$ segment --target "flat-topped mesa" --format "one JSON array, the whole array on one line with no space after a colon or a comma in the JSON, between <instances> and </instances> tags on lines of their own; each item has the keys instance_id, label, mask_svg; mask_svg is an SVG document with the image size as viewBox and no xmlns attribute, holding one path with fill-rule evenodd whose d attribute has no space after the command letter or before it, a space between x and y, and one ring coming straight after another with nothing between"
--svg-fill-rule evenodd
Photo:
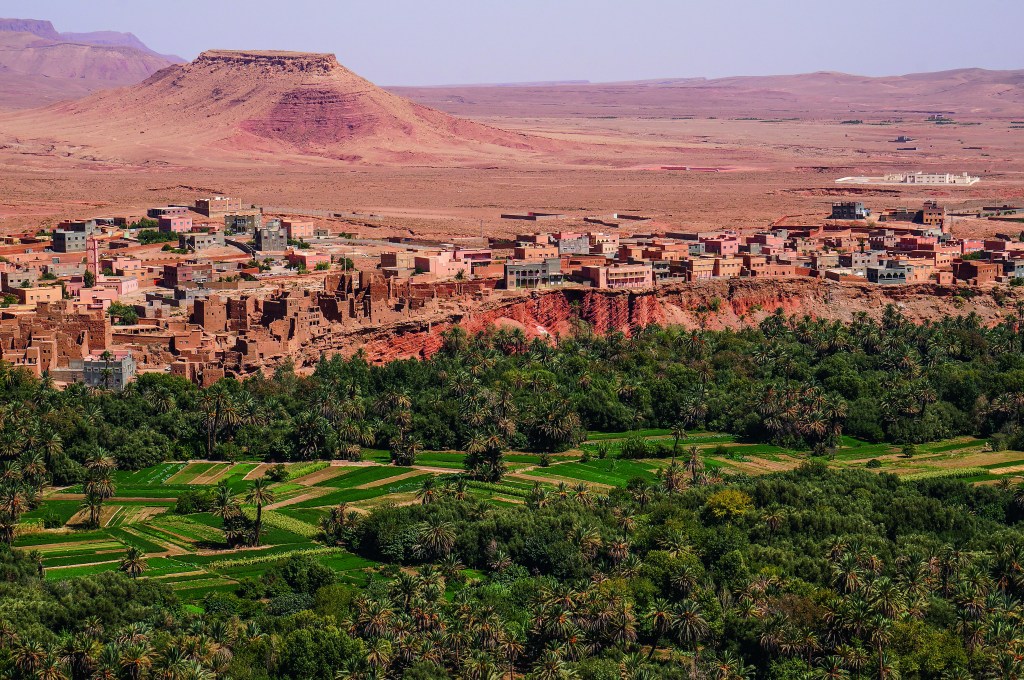
<instances>
[{"instance_id":1,"label":"flat-topped mesa","mask_svg":"<svg viewBox=\"0 0 1024 680\"><path fill-rule=\"evenodd\" d=\"M321 74L344 70L333 53L294 52L288 51L208 50L200 54L190 65L197 67L240 67L266 73L282 73L295 72Z\"/></svg>"},{"instance_id":2,"label":"flat-topped mesa","mask_svg":"<svg viewBox=\"0 0 1024 680\"><path fill-rule=\"evenodd\" d=\"M59 40L60 36L56 31L50 21L44 20L5 18L0 18L0 32L17 32L30 33L48 39Z\"/></svg>"}]
</instances>

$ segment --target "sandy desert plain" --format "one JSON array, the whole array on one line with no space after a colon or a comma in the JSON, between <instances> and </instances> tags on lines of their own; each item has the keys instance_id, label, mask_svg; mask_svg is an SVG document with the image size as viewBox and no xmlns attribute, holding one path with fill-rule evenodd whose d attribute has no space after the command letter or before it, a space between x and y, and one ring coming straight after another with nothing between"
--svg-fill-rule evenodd
<instances>
[{"instance_id":1,"label":"sandy desert plain","mask_svg":"<svg viewBox=\"0 0 1024 680\"><path fill-rule=\"evenodd\" d=\"M209 81L193 76L194 107L204 116L181 119L174 105L146 83L46 109L0 114L0 230L51 225L64 218L139 212L148 207L222 192L259 205L374 214L384 219L352 223L355 233L382 237L396 235L438 239L520 233L524 224L499 219L499 213L532 210L565 214L566 220L549 228L582 226L581 217L627 211L654 217L656 226L751 230L778 223L814 223L827 215L832 200L860 199L876 210L936 199L950 206L1014 203L1024 198L1024 105L968 90L940 106L933 95L922 94L918 110L900 99L894 109L881 82L856 101L822 101L800 91L781 102L772 93L801 82L797 76L714 103L685 89L651 91L639 85L571 87L394 88L397 94L486 126L478 129L524 133L529 149L476 147L465 153L443 149L445 140L425 139L420 129L396 128L380 111L348 102L311 112L326 119L369 120L372 133L334 140L331 154L309 146L322 129L303 129L300 142L291 128L275 139L239 132ZM972 187L841 186L833 181L841 176L917 170L978 174L983 180ZM999 228L991 223L963 221L953 227L956 235L981 235ZM256 74L253 101L275 101L276 91L260 91L273 79ZM390 148L403 133L399 150L376 157L366 148ZM941 91L948 76L936 73L927 91ZM660 169L664 166L720 169L714 172ZM355 149L356 156L338 159L337 147ZM941 124L925 120L933 112L948 116ZM901 134L914 139L907 145L893 142Z\"/></svg>"}]
</instances>

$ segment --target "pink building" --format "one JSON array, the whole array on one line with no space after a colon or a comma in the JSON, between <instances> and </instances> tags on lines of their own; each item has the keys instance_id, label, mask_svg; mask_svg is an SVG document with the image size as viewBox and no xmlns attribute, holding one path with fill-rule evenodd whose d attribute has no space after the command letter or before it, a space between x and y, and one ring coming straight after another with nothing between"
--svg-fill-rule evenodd
<instances>
[{"instance_id":1,"label":"pink building","mask_svg":"<svg viewBox=\"0 0 1024 680\"><path fill-rule=\"evenodd\" d=\"M493 255L491 249L466 249L458 248L454 251L453 258L459 261L468 261L474 263L485 263L493 261Z\"/></svg>"},{"instance_id":2,"label":"pink building","mask_svg":"<svg viewBox=\"0 0 1024 680\"><path fill-rule=\"evenodd\" d=\"M743 268L743 261L737 257L726 256L724 257L718 257L714 259L714 267L713 272L715 277L720 278L734 278L740 276Z\"/></svg>"},{"instance_id":3,"label":"pink building","mask_svg":"<svg viewBox=\"0 0 1024 680\"><path fill-rule=\"evenodd\" d=\"M703 237L699 240L705 245L705 252L709 254L726 255L734 255L738 253L739 249L739 240L735 235L729 234L719 234L711 237Z\"/></svg>"},{"instance_id":4,"label":"pink building","mask_svg":"<svg viewBox=\"0 0 1024 680\"><path fill-rule=\"evenodd\" d=\"M762 253L765 247L773 248L777 250L784 248L785 243L785 239L770 232L760 232L750 236L746 240L748 244L758 244L762 246Z\"/></svg>"},{"instance_id":5,"label":"pink building","mask_svg":"<svg viewBox=\"0 0 1024 680\"><path fill-rule=\"evenodd\" d=\"M331 260L330 255L324 253L320 253L298 250L289 250L285 256L290 264L299 266L309 270L314 270L318 265L325 264L329 265Z\"/></svg>"},{"instance_id":6,"label":"pink building","mask_svg":"<svg viewBox=\"0 0 1024 680\"><path fill-rule=\"evenodd\" d=\"M590 254L597 255L602 255L608 257L614 257L618 250L619 246L619 238L618 234L612 234L596 232L589 233L590 250Z\"/></svg>"},{"instance_id":7,"label":"pink building","mask_svg":"<svg viewBox=\"0 0 1024 680\"><path fill-rule=\"evenodd\" d=\"M139 280L134 277L100 277L95 284L95 288L114 291L118 297L122 296L135 291L139 289Z\"/></svg>"},{"instance_id":8,"label":"pink building","mask_svg":"<svg viewBox=\"0 0 1024 680\"><path fill-rule=\"evenodd\" d=\"M309 239L314 236L314 225L312 221L304 221L282 220L282 225L285 230L288 239L296 241Z\"/></svg>"},{"instance_id":9,"label":"pink building","mask_svg":"<svg viewBox=\"0 0 1024 680\"><path fill-rule=\"evenodd\" d=\"M101 258L100 263L101 271L109 269L118 275L124 275L117 272L130 271L135 271L144 268L141 261L134 258L122 256L110 256Z\"/></svg>"},{"instance_id":10,"label":"pink building","mask_svg":"<svg viewBox=\"0 0 1024 680\"><path fill-rule=\"evenodd\" d=\"M976 239L963 239L961 242L961 254L967 254L979 251L984 249L985 243L984 241Z\"/></svg>"},{"instance_id":11,"label":"pink building","mask_svg":"<svg viewBox=\"0 0 1024 680\"><path fill-rule=\"evenodd\" d=\"M902 251L909 251L918 250L928 245L936 245L938 241L937 237L921 236L904 236L900 238L895 249Z\"/></svg>"},{"instance_id":12,"label":"pink building","mask_svg":"<svg viewBox=\"0 0 1024 680\"><path fill-rule=\"evenodd\" d=\"M541 262L550 259L560 257L557 246L546 244L530 244L514 248L513 259L526 262Z\"/></svg>"},{"instance_id":13,"label":"pink building","mask_svg":"<svg viewBox=\"0 0 1024 680\"><path fill-rule=\"evenodd\" d=\"M550 234L544 233L532 233L530 234L520 234L516 235L515 240L518 243L547 244L551 242Z\"/></svg>"},{"instance_id":14,"label":"pink building","mask_svg":"<svg viewBox=\"0 0 1024 680\"><path fill-rule=\"evenodd\" d=\"M443 251L430 255L415 255L414 260L414 268L420 272L428 274L433 278L439 280L453 279L461 276L467 279L472 275L472 267L469 261L455 259L453 251Z\"/></svg>"},{"instance_id":15,"label":"pink building","mask_svg":"<svg viewBox=\"0 0 1024 680\"><path fill-rule=\"evenodd\" d=\"M182 233L191 231L192 227L192 220L190 216L173 215L168 216L161 216L159 219L159 229L161 232Z\"/></svg>"},{"instance_id":16,"label":"pink building","mask_svg":"<svg viewBox=\"0 0 1024 680\"><path fill-rule=\"evenodd\" d=\"M93 288L83 288L78 291L78 304L90 310L106 310L118 297L116 290L95 287Z\"/></svg>"},{"instance_id":17,"label":"pink building","mask_svg":"<svg viewBox=\"0 0 1024 680\"><path fill-rule=\"evenodd\" d=\"M590 281L592 286L596 288L609 289L637 288L635 289L649 288L653 286L653 270L650 264L617 264L602 266L584 266L581 270L581 276Z\"/></svg>"}]
</instances>

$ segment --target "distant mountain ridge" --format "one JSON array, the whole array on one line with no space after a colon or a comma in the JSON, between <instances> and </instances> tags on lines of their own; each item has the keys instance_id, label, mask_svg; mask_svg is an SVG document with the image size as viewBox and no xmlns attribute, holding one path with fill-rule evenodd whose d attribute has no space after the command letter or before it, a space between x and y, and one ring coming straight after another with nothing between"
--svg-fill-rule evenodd
<instances>
[{"instance_id":1,"label":"distant mountain ridge","mask_svg":"<svg viewBox=\"0 0 1024 680\"><path fill-rule=\"evenodd\" d=\"M44 20L0 18L0 32L29 33L38 37L57 42L69 42L100 46L117 47L131 47L145 53L163 58L173 63L184 63L186 60L176 55L166 55L155 52L143 43L137 36L129 32L105 31L81 32L57 32L51 21Z\"/></svg>"},{"instance_id":2,"label":"distant mountain ridge","mask_svg":"<svg viewBox=\"0 0 1024 680\"><path fill-rule=\"evenodd\" d=\"M519 117L543 115L560 117L583 116L781 116L815 117L908 115L926 112L1003 117L1024 116L1024 70L961 69L894 76L872 77L833 72L764 76L738 76L712 79L700 78L667 78L624 82L432 87L390 87L390 91L453 114L476 117L499 116Z\"/></svg>"},{"instance_id":3,"label":"distant mountain ridge","mask_svg":"<svg viewBox=\"0 0 1024 680\"><path fill-rule=\"evenodd\" d=\"M169 55L157 53L144 44L137 36L129 32L101 31L84 33L74 33L66 32L61 34L62 38L71 42L81 42L97 46L128 47L135 48L144 53L163 58L172 63L185 63L186 60L176 55Z\"/></svg>"},{"instance_id":4,"label":"distant mountain ridge","mask_svg":"<svg viewBox=\"0 0 1024 680\"><path fill-rule=\"evenodd\" d=\"M107 31L84 33L60 33L46 20L2 18L0 22L0 108L30 108L60 100L77 98L101 89L137 83L163 68L183 61L180 57L161 55L150 49L132 34Z\"/></svg>"}]
</instances>

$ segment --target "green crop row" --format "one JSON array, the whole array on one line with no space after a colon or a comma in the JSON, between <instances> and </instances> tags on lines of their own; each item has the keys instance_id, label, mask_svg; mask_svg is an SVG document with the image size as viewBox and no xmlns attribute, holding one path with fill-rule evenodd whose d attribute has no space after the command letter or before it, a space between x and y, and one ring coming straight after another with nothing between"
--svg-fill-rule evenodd
<instances>
[{"instance_id":1,"label":"green crop row","mask_svg":"<svg viewBox=\"0 0 1024 680\"><path fill-rule=\"evenodd\" d=\"M250 557L244 557L217 561L209 564L210 568L223 569L256 565L280 560L299 555L311 557L339 552L339 548L325 547L317 547L315 548L299 548L282 551L267 552L267 554L254 555Z\"/></svg>"},{"instance_id":2,"label":"green crop row","mask_svg":"<svg viewBox=\"0 0 1024 680\"><path fill-rule=\"evenodd\" d=\"M936 469L900 476L901 481L915 481L933 479L955 479L971 477L987 474L989 471L981 467L959 467L957 468Z\"/></svg>"},{"instance_id":3,"label":"green crop row","mask_svg":"<svg viewBox=\"0 0 1024 680\"><path fill-rule=\"evenodd\" d=\"M521 498L526 498L530 492L526 490L506 484L501 484L477 481L467 481L466 485L468 488L502 494L508 496L513 496Z\"/></svg>"},{"instance_id":4,"label":"green crop row","mask_svg":"<svg viewBox=\"0 0 1024 680\"><path fill-rule=\"evenodd\" d=\"M410 471L412 468L384 466L371 466L360 468L320 482L314 485L320 487L326 486L341 489L347 489L396 476Z\"/></svg>"},{"instance_id":5,"label":"green crop row","mask_svg":"<svg viewBox=\"0 0 1024 680\"><path fill-rule=\"evenodd\" d=\"M284 481L290 481L295 479L318 471L327 468L330 464L325 461L314 461L309 463L292 465L287 468L287 475Z\"/></svg>"},{"instance_id":6,"label":"green crop row","mask_svg":"<svg viewBox=\"0 0 1024 680\"><path fill-rule=\"evenodd\" d=\"M314 538L318 532L318 528L313 525L295 518L287 516L272 510L264 510L262 514L263 521L270 526L297 534L306 538Z\"/></svg>"}]
</instances>

